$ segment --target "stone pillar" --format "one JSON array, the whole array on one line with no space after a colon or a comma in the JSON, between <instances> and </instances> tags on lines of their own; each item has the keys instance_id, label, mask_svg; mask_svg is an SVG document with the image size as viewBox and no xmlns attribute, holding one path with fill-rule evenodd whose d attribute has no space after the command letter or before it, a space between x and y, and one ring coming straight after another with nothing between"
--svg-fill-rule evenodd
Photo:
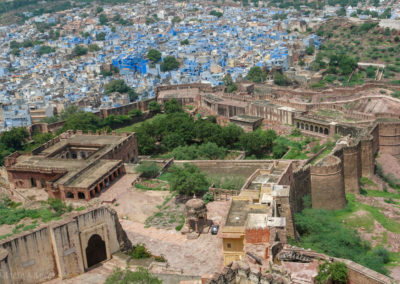
<instances>
[{"instance_id":1,"label":"stone pillar","mask_svg":"<svg viewBox=\"0 0 400 284\"><path fill-rule=\"evenodd\" d=\"M329 132L329 137L333 137L336 133L336 127L337 123L336 122L332 122L330 123Z\"/></svg>"},{"instance_id":2,"label":"stone pillar","mask_svg":"<svg viewBox=\"0 0 400 284\"><path fill-rule=\"evenodd\" d=\"M65 200L66 198L65 192L63 191L60 192L61 200Z\"/></svg>"},{"instance_id":3,"label":"stone pillar","mask_svg":"<svg viewBox=\"0 0 400 284\"><path fill-rule=\"evenodd\" d=\"M36 186L39 190L40 188L41 190L42 186L40 179L36 179Z\"/></svg>"}]
</instances>

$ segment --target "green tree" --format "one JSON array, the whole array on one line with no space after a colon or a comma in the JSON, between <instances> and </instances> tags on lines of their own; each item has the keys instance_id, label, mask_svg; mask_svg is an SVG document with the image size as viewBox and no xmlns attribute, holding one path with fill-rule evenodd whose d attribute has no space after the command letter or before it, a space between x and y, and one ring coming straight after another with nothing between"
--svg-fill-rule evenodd
<instances>
[{"instance_id":1,"label":"green tree","mask_svg":"<svg viewBox=\"0 0 400 284\"><path fill-rule=\"evenodd\" d=\"M315 49L313 45L311 45L307 48L306 49L306 54L309 55L313 55L315 51Z\"/></svg>"},{"instance_id":2,"label":"green tree","mask_svg":"<svg viewBox=\"0 0 400 284\"><path fill-rule=\"evenodd\" d=\"M103 32L99 32L101 33L97 33L96 36L96 40L99 41L104 41L106 36L107 35Z\"/></svg>"},{"instance_id":3,"label":"green tree","mask_svg":"<svg viewBox=\"0 0 400 284\"><path fill-rule=\"evenodd\" d=\"M157 101L151 101L148 106L149 111L153 113L159 113L161 110L161 106L158 102L157 104Z\"/></svg>"},{"instance_id":4,"label":"green tree","mask_svg":"<svg viewBox=\"0 0 400 284\"><path fill-rule=\"evenodd\" d=\"M139 267L133 272L127 269L123 270L119 268L117 268L110 276L109 275L104 283L105 284L160 284L163 282L157 278L157 277L150 273L145 268Z\"/></svg>"},{"instance_id":5,"label":"green tree","mask_svg":"<svg viewBox=\"0 0 400 284\"><path fill-rule=\"evenodd\" d=\"M277 136L273 130L261 131L263 130L258 130L253 132L243 134L240 138L240 143L243 149L251 155L254 155L260 158L263 154L271 152L273 144L273 142Z\"/></svg>"},{"instance_id":6,"label":"green tree","mask_svg":"<svg viewBox=\"0 0 400 284\"><path fill-rule=\"evenodd\" d=\"M261 83L265 81L266 79L267 74L266 73L261 67L257 66L253 66L249 71L246 77L246 79L255 83Z\"/></svg>"},{"instance_id":7,"label":"green tree","mask_svg":"<svg viewBox=\"0 0 400 284\"><path fill-rule=\"evenodd\" d=\"M53 138L54 138L54 134L50 133L38 133L34 134L32 138L34 142L35 145L41 145L47 142Z\"/></svg>"},{"instance_id":8,"label":"green tree","mask_svg":"<svg viewBox=\"0 0 400 284\"><path fill-rule=\"evenodd\" d=\"M135 169L139 172L140 172L142 177L147 178L153 178L157 176L159 174L160 170L159 166L156 163L152 162L143 162Z\"/></svg>"},{"instance_id":9,"label":"green tree","mask_svg":"<svg viewBox=\"0 0 400 284\"><path fill-rule=\"evenodd\" d=\"M175 57L171 56L166 56L163 61L161 65L161 70L164 72L173 70L178 69L179 65L180 65L178 61L177 61Z\"/></svg>"},{"instance_id":10,"label":"green tree","mask_svg":"<svg viewBox=\"0 0 400 284\"><path fill-rule=\"evenodd\" d=\"M238 88L237 84L234 83L232 78L230 74L229 73L224 76L223 80L226 87L226 91L227 93L231 93L237 90Z\"/></svg>"},{"instance_id":11,"label":"green tree","mask_svg":"<svg viewBox=\"0 0 400 284\"><path fill-rule=\"evenodd\" d=\"M73 50L72 56L73 55L74 57L79 56L86 55L88 51L88 49L80 45L76 45Z\"/></svg>"},{"instance_id":12,"label":"green tree","mask_svg":"<svg viewBox=\"0 0 400 284\"><path fill-rule=\"evenodd\" d=\"M172 166L169 171L171 174L170 185L172 190L184 195L191 196L194 194L201 195L208 191L209 184L205 175L201 173L197 166L191 164L185 163L182 167L176 166Z\"/></svg>"},{"instance_id":13,"label":"green tree","mask_svg":"<svg viewBox=\"0 0 400 284\"><path fill-rule=\"evenodd\" d=\"M210 13L210 15L211 15L215 16L219 18L223 16L223 13L215 11L216 10L212 10Z\"/></svg>"},{"instance_id":14,"label":"green tree","mask_svg":"<svg viewBox=\"0 0 400 284\"><path fill-rule=\"evenodd\" d=\"M17 127L13 128L9 131L5 131L0 138L0 143L5 145L5 147L11 151L15 151L22 150L24 147L25 141L29 136L29 135L25 127Z\"/></svg>"},{"instance_id":15,"label":"green tree","mask_svg":"<svg viewBox=\"0 0 400 284\"><path fill-rule=\"evenodd\" d=\"M110 82L105 85L105 93L108 94L115 92L121 93L128 93L129 90L130 92L130 87L127 85L123 79L118 79L120 80L114 80Z\"/></svg>"},{"instance_id":16,"label":"green tree","mask_svg":"<svg viewBox=\"0 0 400 284\"><path fill-rule=\"evenodd\" d=\"M180 44L181 45L189 45L190 43L188 39L185 39L181 41Z\"/></svg>"},{"instance_id":17,"label":"green tree","mask_svg":"<svg viewBox=\"0 0 400 284\"><path fill-rule=\"evenodd\" d=\"M129 101L132 102L136 101L138 99L139 95L133 88L130 88L128 91Z\"/></svg>"},{"instance_id":18,"label":"green tree","mask_svg":"<svg viewBox=\"0 0 400 284\"><path fill-rule=\"evenodd\" d=\"M100 128L101 124L100 118L98 117L94 114L90 112L86 112L80 111L71 115L67 118L65 123L62 128L62 131L71 130L81 130L86 132L86 131L90 130L94 132Z\"/></svg>"},{"instance_id":19,"label":"green tree","mask_svg":"<svg viewBox=\"0 0 400 284\"><path fill-rule=\"evenodd\" d=\"M286 86L290 84L290 82L288 78L284 75L279 72L275 72L274 75L274 83L277 85L282 86Z\"/></svg>"},{"instance_id":20,"label":"green tree","mask_svg":"<svg viewBox=\"0 0 400 284\"><path fill-rule=\"evenodd\" d=\"M178 16L174 16L171 22L175 24L176 23L180 23L182 21L180 17Z\"/></svg>"},{"instance_id":21,"label":"green tree","mask_svg":"<svg viewBox=\"0 0 400 284\"><path fill-rule=\"evenodd\" d=\"M176 99L172 99L170 100L165 102L164 107L164 112L168 114L179 112L183 112L183 109Z\"/></svg>"},{"instance_id":22,"label":"green tree","mask_svg":"<svg viewBox=\"0 0 400 284\"><path fill-rule=\"evenodd\" d=\"M95 52L100 50L100 47L96 44L90 44L88 48L89 51L91 52Z\"/></svg>"},{"instance_id":23,"label":"green tree","mask_svg":"<svg viewBox=\"0 0 400 284\"><path fill-rule=\"evenodd\" d=\"M139 109L133 109L129 111L128 114L129 116L134 117L141 117L143 114L141 110Z\"/></svg>"},{"instance_id":24,"label":"green tree","mask_svg":"<svg viewBox=\"0 0 400 284\"><path fill-rule=\"evenodd\" d=\"M157 62L161 59L161 52L157 51L159 50L154 49L150 49L147 54L147 57L153 64Z\"/></svg>"},{"instance_id":25,"label":"green tree","mask_svg":"<svg viewBox=\"0 0 400 284\"><path fill-rule=\"evenodd\" d=\"M273 145L273 155L274 159L278 159L282 158L284 154L288 151L288 147L285 144L281 143L277 143Z\"/></svg>"},{"instance_id":26,"label":"green tree","mask_svg":"<svg viewBox=\"0 0 400 284\"><path fill-rule=\"evenodd\" d=\"M100 6L96 8L96 13L99 14L97 13L102 13L104 11L103 7L100 7Z\"/></svg>"},{"instance_id":27,"label":"green tree","mask_svg":"<svg viewBox=\"0 0 400 284\"><path fill-rule=\"evenodd\" d=\"M10 51L10 55L11 54L15 56L20 56L20 50L18 48L14 48Z\"/></svg>"},{"instance_id":28,"label":"green tree","mask_svg":"<svg viewBox=\"0 0 400 284\"><path fill-rule=\"evenodd\" d=\"M244 133L244 130L240 127L235 124L232 124L232 123L225 127L222 127L220 134L223 140L226 147L232 148L236 148L238 143L239 143L241 135L245 134Z\"/></svg>"},{"instance_id":29,"label":"green tree","mask_svg":"<svg viewBox=\"0 0 400 284\"><path fill-rule=\"evenodd\" d=\"M108 21L108 19L106 15L104 14L100 14L99 17L99 23L102 25L106 25Z\"/></svg>"},{"instance_id":30,"label":"green tree","mask_svg":"<svg viewBox=\"0 0 400 284\"><path fill-rule=\"evenodd\" d=\"M199 156L203 159L211 160L222 159L226 156L227 152L226 148L220 147L216 144L212 142L208 142L206 143L200 144L198 147L198 152Z\"/></svg>"},{"instance_id":31,"label":"green tree","mask_svg":"<svg viewBox=\"0 0 400 284\"><path fill-rule=\"evenodd\" d=\"M45 45L41 45L43 46L40 46L39 51L38 51L40 55L42 55L50 53L55 52L55 48L53 48L49 46Z\"/></svg>"},{"instance_id":32,"label":"green tree","mask_svg":"<svg viewBox=\"0 0 400 284\"><path fill-rule=\"evenodd\" d=\"M10 49L19 49L21 46L22 45L18 42L14 40L12 41L11 41L9 45Z\"/></svg>"}]
</instances>

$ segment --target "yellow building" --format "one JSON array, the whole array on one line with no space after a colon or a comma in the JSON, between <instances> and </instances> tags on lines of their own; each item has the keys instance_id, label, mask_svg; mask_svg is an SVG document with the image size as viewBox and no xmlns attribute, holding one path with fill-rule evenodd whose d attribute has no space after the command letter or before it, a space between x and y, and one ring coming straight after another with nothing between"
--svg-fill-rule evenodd
<instances>
[{"instance_id":1,"label":"yellow building","mask_svg":"<svg viewBox=\"0 0 400 284\"><path fill-rule=\"evenodd\" d=\"M233 261L238 260L244 260L245 256L246 234L246 228L248 216L250 213L255 214L271 214L271 208L265 204L252 204L251 199L247 196L234 196L231 205L226 222L222 229L224 265L227 265Z\"/></svg>"}]
</instances>

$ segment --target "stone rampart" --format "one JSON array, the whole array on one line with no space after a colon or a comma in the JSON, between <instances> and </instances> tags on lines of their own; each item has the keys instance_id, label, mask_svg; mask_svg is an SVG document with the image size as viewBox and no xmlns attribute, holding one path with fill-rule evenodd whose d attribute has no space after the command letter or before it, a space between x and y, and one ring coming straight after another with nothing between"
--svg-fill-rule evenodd
<instances>
[{"instance_id":1,"label":"stone rampart","mask_svg":"<svg viewBox=\"0 0 400 284\"><path fill-rule=\"evenodd\" d=\"M356 145L348 146L343 148L343 165L344 179L345 193L360 193L360 189L361 167L361 147L360 143L356 143Z\"/></svg>"},{"instance_id":2,"label":"stone rampart","mask_svg":"<svg viewBox=\"0 0 400 284\"><path fill-rule=\"evenodd\" d=\"M311 166L310 174L311 178L311 189L312 207L318 209L320 208L334 210L345 208L346 204L343 171L342 162L337 156L329 155L314 165Z\"/></svg>"},{"instance_id":3,"label":"stone rampart","mask_svg":"<svg viewBox=\"0 0 400 284\"><path fill-rule=\"evenodd\" d=\"M131 244L126 234L122 229L115 211L105 206L101 206L70 215L64 220L43 225L39 228L10 237L0 242L0 283L38 283L56 278L63 279L72 277L85 272L89 267L93 265L93 261L101 261L110 258L112 254L118 251L130 249ZM92 239L101 239L97 244L98 251L104 255L104 259L100 259L90 251Z\"/></svg>"},{"instance_id":4,"label":"stone rampart","mask_svg":"<svg viewBox=\"0 0 400 284\"><path fill-rule=\"evenodd\" d=\"M400 122L387 122L383 123L379 123L379 148L380 152L385 153L387 153L395 156L399 156L400 154Z\"/></svg>"}]
</instances>

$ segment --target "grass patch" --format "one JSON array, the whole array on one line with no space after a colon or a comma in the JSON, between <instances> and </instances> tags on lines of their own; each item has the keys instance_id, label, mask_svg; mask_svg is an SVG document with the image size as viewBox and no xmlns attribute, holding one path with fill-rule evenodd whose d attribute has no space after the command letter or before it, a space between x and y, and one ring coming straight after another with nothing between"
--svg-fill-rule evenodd
<instances>
[{"instance_id":1,"label":"grass patch","mask_svg":"<svg viewBox=\"0 0 400 284\"><path fill-rule=\"evenodd\" d=\"M60 200L56 199L50 198L46 201L41 202L41 207L38 209L28 209L21 207L22 203L16 203L12 201L8 198L4 198L0 200L0 225L6 224L11 225L16 224L20 221L25 218L36 219L41 219L42 222L48 222L52 220L60 219L61 215L65 213L73 210L72 206L68 206Z\"/></svg>"},{"instance_id":2,"label":"grass patch","mask_svg":"<svg viewBox=\"0 0 400 284\"><path fill-rule=\"evenodd\" d=\"M364 186L377 187L377 184L373 181L366 177L361 177L360 180L361 185Z\"/></svg>"},{"instance_id":3,"label":"grass patch","mask_svg":"<svg viewBox=\"0 0 400 284\"><path fill-rule=\"evenodd\" d=\"M389 198L396 199L400 199L400 195L397 193L387 192L375 190L365 190L366 194L366 196L378 197Z\"/></svg>"},{"instance_id":4,"label":"grass patch","mask_svg":"<svg viewBox=\"0 0 400 284\"><path fill-rule=\"evenodd\" d=\"M246 180L246 178L241 176L233 175L219 174L207 174L207 179L210 184L214 184L215 189L216 188L220 188L232 190L240 190L241 188L244 184Z\"/></svg>"},{"instance_id":5,"label":"grass patch","mask_svg":"<svg viewBox=\"0 0 400 284\"><path fill-rule=\"evenodd\" d=\"M348 220L351 215L360 210L364 210L369 212L377 222L378 222L387 230L396 233L400 233L400 223L388 218L382 213L380 212L380 208L375 207L365 204L358 202L353 194L346 195L348 203L345 209L334 211L335 218L339 221Z\"/></svg>"},{"instance_id":6,"label":"grass patch","mask_svg":"<svg viewBox=\"0 0 400 284\"><path fill-rule=\"evenodd\" d=\"M344 210L332 211L308 208L295 215L296 225L301 237L298 243L293 244L302 247L312 249L319 252L325 253L331 256L349 259L384 274L388 273L385 265L390 262L389 253L386 249L380 248L372 248L369 242L362 240L357 232L351 226L347 227L342 223L343 217L353 222L353 226L360 220L351 216L349 219L349 215L362 209L369 212L366 218L362 219L362 224L369 229L373 231L372 223L374 219L379 219L378 222L382 222L376 212L368 208L364 208L362 204L356 203L354 196L349 195L349 204ZM291 243L295 242L291 239Z\"/></svg>"}]
</instances>

